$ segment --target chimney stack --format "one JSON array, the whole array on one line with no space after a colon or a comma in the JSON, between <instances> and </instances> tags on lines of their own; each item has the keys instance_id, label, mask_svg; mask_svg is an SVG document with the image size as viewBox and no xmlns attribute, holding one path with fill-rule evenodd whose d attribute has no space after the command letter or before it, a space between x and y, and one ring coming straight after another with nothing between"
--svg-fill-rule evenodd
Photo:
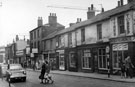
<instances>
[{"instance_id":1,"label":"chimney stack","mask_svg":"<svg viewBox=\"0 0 135 87\"><path fill-rule=\"evenodd\" d=\"M102 8L102 12L104 12L104 8Z\"/></svg>"},{"instance_id":2,"label":"chimney stack","mask_svg":"<svg viewBox=\"0 0 135 87\"><path fill-rule=\"evenodd\" d=\"M38 27L43 25L43 22L42 17L38 17L38 24L37 25Z\"/></svg>"},{"instance_id":3,"label":"chimney stack","mask_svg":"<svg viewBox=\"0 0 135 87\"><path fill-rule=\"evenodd\" d=\"M80 23L81 22L81 18L77 18L77 22L75 23Z\"/></svg>"},{"instance_id":4,"label":"chimney stack","mask_svg":"<svg viewBox=\"0 0 135 87\"><path fill-rule=\"evenodd\" d=\"M121 2L121 6L123 6L123 0L119 1Z\"/></svg>"},{"instance_id":5,"label":"chimney stack","mask_svg":"<svg viewBox=\"0 0 135 87\"><path fill-rule=\"evenodd\" d=\"M91 7L88 7L87 18L88 19L90 19L95 16L95 13L93 4L91 4Z\"/></svg>"},{"instance_id":6,"label":"chimney stack","mask_svg":"<svg viewBox=\"0 0 135 87\"><path fill-rule=\"evenodd\" d=\"M17 34L16 37L16 41L19 41L19 38Z\"/></svg>"},{"instance_id":7,"label":"chimney stack","mask_svg":"<svg viewBox=\"0 0 135 87\"><path fill-rule=\"evenodd\" d=\"M56 13L50 13L50 16L48 17L48 21L51 26L56 26L57 24L57 18Z\"/></svg>"}]
</instances>

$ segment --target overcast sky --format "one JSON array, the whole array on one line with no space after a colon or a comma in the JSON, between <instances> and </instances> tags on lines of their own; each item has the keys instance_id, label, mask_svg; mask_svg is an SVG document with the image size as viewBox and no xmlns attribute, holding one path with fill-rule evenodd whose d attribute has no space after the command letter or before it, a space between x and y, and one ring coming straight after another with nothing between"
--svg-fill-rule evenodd
<instances>
[{"instance_id":1,"label":"overcast sky","mask_svg":"<svg viewBox=\"0 0 135 87\"><path fill-rule=\"evenodd\" d=\"M82 18L82 22L84 20L86 20L87 16L86 12L88 11L86 10L67 9L61 8L56 8L46 7L49 6L59 6L77 8L82 8L87 9L92 4L94 4L94 7L99 10L101 9L101 3L105 10L105 11L116 7L117 5L117 1L119 0L0 0L2 2L2 6L0 8L0 46L10 44L8 43L12 43L13 40L17 34L18 34L21 39L25 36L22 35L27 35L24 37L29 38L29 31L37 27L37 20L39 16L43 18L43 22L44 24L48 23L48 17L50 13L56 13L58 22L66 26L67 28L69 25L69 23L72 23L77 21L77 18ZM124 0L124 3L127 3L127 0Z\"/></svg>"}]
</instances>

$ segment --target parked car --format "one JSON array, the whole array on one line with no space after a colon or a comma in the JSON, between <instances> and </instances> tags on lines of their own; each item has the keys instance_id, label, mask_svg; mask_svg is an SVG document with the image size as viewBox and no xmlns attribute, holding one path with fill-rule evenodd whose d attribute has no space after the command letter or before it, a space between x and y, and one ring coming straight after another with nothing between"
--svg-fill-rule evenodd
<instances>
[{"instance_id":1,"label":"parked car","mask_svg":"<svg viewBox=\"0 0 135 87\"><path fill-rule=\"evenodd\" d=\"M0 64L0 66L2 70L2 76L5 77L6 75L6 73L8 66L7 64Z\"/></svg>"},{"instance_id":2,"label":"parked car","mask_svg":"<svg viewBox=\"0 0 135 87\"><path fill-rule=\"evenodd\" d=\"M25 82L26 80L26 70L20 65L22 64L10 64L10 66L8 70L6 71L7 81L17 80L20 79Z\"/></svg>"}]
</instances>

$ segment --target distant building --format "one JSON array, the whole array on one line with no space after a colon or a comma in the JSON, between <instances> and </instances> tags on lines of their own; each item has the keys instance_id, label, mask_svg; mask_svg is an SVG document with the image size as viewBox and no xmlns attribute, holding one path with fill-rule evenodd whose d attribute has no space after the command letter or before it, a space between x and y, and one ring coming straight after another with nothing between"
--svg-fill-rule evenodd
<instances>
[{"instance_id":1,"label":"distant building","mask_svg":"<svg viewBox=\"0 0 135 87\"><path fill-rule=\"evenodd\" d=\"M0 63L5 63L5 46L1 46L0 49Z\"/></svg>"},{"instance_id":2,"label":"distant building","mask_svg":"<svg viewBox=\"0 0 135 87\"><path fill-rule=\"evenodd\" d=\"M42 17L38 17L38 21L37 25L39 25L34 29L30 31L30 45L31 57L34 65L36 62L39 62L45 59L43 58L46 56L42 55L42 53L45 54L45 52L43 52L43 45L42 45L43 43L41 42L43 38L44 38L51 33L55 32L53 31L58 31L65 28L66 27L61 24L57 22L57 17L55 13L50 13L50 16L48 18L48 23L43 25L43 22Z\"/></svg>"}]
</instances>

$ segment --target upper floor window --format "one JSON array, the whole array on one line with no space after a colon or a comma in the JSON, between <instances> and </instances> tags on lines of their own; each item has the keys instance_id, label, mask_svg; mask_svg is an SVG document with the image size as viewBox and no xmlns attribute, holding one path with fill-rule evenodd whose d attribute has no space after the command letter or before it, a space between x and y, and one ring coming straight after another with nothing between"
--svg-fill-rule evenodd
<instances>
[{"instance_id":1,"label":"upper floor window","mask_svg":"<svg viewBox=\"0 0 135 87\"><path fill-rule=\"evenodd\" d=\"M40 36L39 31L38 29L37 33L38 39Z\"/></svg>"},{"instance_id":2,"label":"upper floor window","mask_svg":"<svg viewBox=\"0 0 135 87\"><path fill-rule=\"evenodd\" d=\"M36 31L34 31L34 39L36 39Z\"/></svg>"},{"instance_id":3,"label":"upper floor window","mask_svg":"<svg viewBox=\"0 0 135 87\"><path fill-rule=\"evenodd\" d=\"M122 34L126 33L125 32L124 25L124 15L120 16L118 18L118 27L119 35Z\"/></svg>"},{"instance_id":4,"label":"upper floor window","mask_svg":"<svg viewBox=\"0 0 135 87\"><path fill-rule=\"evenodd\" d=\"M97 27L97 36L98 40L102 39L102 24L98 24Z\"/></svg>"},{"instance_id":5,"label":"upper floor window","mask_svg":"<svg viewBox=\"0 0 135 87\"><path fill-rule=\"evenodd\" d=\"M33 32L31 32L30 35L31 40L33 40Z\"/></svg>"},{"instance_id":6,"label":"upper floor window","mask_svg":"<svg viewBox=\"0 0 135 87\"><path fill-rule=\"evenodd\" d=\"M69 38L68 43L69 41L69 46L73 45L72 44L72 35L71 31L68 35L68 40Z\"/></svg>"},{"instance_id":7,"label":"upper floor window","mask_svg":"<svg viewBox=\"0 0 135 87\"><path fill-rule=\"evenodd\" d=\"M81 42L85 42L85 29L83 29L85 28L81 29Z\"/></svg>"}]
</instances>

